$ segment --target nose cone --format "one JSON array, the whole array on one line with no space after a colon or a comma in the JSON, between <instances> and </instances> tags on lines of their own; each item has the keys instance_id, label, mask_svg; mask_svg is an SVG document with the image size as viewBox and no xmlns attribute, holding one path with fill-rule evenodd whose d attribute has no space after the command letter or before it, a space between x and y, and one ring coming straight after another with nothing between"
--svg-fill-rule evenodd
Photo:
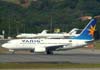
<instances>
[{"instance_id":1,"label":"nose cone","mask_svg":"<svg viewBox=\"0 0 100 70\"><path fill-rule=\"evenodd\" d=\"M7 48L7 44L5 43L6 44L2 44L1 47L6 48Z\"/></svg>"}]
</instances>

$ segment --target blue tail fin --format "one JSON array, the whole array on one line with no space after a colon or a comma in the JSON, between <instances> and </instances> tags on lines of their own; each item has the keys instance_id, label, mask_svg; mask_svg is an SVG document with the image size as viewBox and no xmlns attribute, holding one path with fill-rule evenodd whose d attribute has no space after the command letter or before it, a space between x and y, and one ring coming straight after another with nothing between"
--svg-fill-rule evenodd
<instances>
[{"instance_id":1,"label":"blue tail fin","mask_svg":"<svg viewBox=\"0 0 100 70\"><path fill-rule=\"evenodd\" d=\"M84 40L82 39L88 40L92 40L94 35L96 24L96 19L91 19L90 21L80 34L80 35L74 38L75 39L81 39Z\"/></svg>"}]
</instances>

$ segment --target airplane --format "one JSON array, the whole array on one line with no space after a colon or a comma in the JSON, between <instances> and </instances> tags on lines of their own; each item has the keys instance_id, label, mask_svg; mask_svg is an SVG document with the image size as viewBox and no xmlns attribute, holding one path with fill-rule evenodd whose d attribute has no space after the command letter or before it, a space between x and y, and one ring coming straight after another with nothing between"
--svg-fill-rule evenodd
<instances>
[{"instance_id":1,"label":"airplane","mask_svg":"<svg viewBox=\"0 0 100 70\"><path fill-rule=\"evenodd\" d=\"M72 37L80 35L76 33L78 32L76 31L81 30L77 28L73 28L69 33L65 32L59 33L49 33L41 34L37 34L37 37L40 38L46 38L51 39L54 38L52 39L59 38L67 38Z\"/></svg>"},{"instance_id":2,"label":"airplane","mask_svg":"<svg viewBox=\"0 0 100 70\"><path fill-rule=\"evenodd\" d=\"M96 26L96 18L92 18L87 25L81 32L79 36L78 34L78 36L67 39L17 39L11 40L6 43L2 44L2 47L5 48L9 49L10 52L14 52L18 50L30 50L30 52L38 53L42 53L40 52L47 54L53 54L53 51L66 50L74 49L77 48L81 48L90 44L94 41L93 37Z\"/></svg>"},{"instance_id":3,"label":"airplane","mask_svg":"<svg viewBox=\"0 0 100 70\"><path fill-rule=\"evenodd\" d=\"M38 35L36 34L30 33L23 33L19 34L15 37L18 38L34 38ZM40 33L37 34L45 34L47 33L47 30L44 30Z\"/></svg>"},{"instance_id":4,"label":"airplane","mask_svg":"<svg viewBox=\"0 0 100 70\"><path fill-rule=\"evenodd\" d=\"M63 32L65 33L47 33L48 30L44 30L40 33L36 34L32 34L31 32L31 34L27 33L23 33L16 36L16 38L63 38L67 37L65 38L77 36L80 34L77 34L77 31L81 29L75 28L74 28L68 33Z\"/></svg>"}]
</instances>

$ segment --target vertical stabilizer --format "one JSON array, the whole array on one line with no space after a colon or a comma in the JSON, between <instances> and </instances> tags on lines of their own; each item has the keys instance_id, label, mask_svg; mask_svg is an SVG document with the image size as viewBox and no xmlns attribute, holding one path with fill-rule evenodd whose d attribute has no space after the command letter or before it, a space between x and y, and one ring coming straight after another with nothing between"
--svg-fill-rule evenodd
<instances>
[{"instance_id":1,"label":"vertical stabilizer","mask_svg":"<svg viewBox=\"0 0 100 70\"><path fill-rule=\"evenodd\" d=\"M96 26L96 19L91 19L90 21L80 34L79 36L74 38L75 39L83 39L92 40L93 38Z\"/></svg>"}]
</instances>

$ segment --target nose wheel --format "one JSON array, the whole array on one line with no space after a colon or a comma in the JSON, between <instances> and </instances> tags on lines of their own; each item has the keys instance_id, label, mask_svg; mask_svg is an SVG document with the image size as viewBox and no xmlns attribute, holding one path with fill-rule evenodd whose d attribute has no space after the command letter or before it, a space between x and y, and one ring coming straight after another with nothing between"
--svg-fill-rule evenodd
<instances>
[{"instance_id":1,"label":"nose wheel","mask_svg":"<svg viewBox=\"0 0 100 70\"><path fill-rule=\"evenodd\" d=\"M15 54L15 51L14 50L10 50L8 51L12 54Z\"/></svg>"}]
</instances>

